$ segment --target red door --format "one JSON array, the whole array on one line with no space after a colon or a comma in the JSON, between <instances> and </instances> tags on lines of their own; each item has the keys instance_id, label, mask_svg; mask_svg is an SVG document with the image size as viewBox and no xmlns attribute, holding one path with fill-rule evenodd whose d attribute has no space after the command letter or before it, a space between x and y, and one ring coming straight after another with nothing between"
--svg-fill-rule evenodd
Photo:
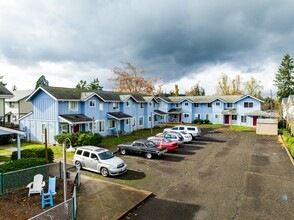
<instances>
[{"instance_id":1,"label":"red door","mask_svg":"<svg viewBox=\"0 0 294 220\"><path fill-rule=\"evenodd\" d=\"M224 118L224 124L229 124L229 115L225 115Z\"/></svg>"},{"instance_id":2,"label":"red door","mask_svg":"<svg viewBox=\"0 0 294 220\"><path fill-rule=\"evenodd\" d=\"M257 122L258 116L253 116L253 126L256 126Z\"/></svg>"},{"instance_id":3,"label":"red door","mask_svg":"<svg viewBox=\"0 0 294 220\"><path fill-rule=\"evenodd\" d=\"M79 132L79 125L74 125L73 128L73 132L75 133Z\"/></svg>"}]
</instances>

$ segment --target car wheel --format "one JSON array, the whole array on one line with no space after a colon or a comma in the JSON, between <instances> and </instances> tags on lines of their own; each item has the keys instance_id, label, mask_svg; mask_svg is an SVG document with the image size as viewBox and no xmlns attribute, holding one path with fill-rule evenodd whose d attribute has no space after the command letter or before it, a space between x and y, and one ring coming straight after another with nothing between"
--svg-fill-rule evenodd
<instances>
[{"instance_id":1,"label":"car wheel","mask_svg":"<svg viewBox=\"0 0 294 220\"><path fill-rule=\"evenodd\" d=\"M124 155L126 154L126 150L125 149L121 149L120 152L123 156Z\"/></svg>"},{"instance_id":2,"label":"car wheel","mask_svg":"<svg viewBox=\"0 0 294 220\"><path fill-rule=\"evenodd\" d=\"M101 171L102 176L107 177L109 174L109 172L107 168L103 167L102 166L100 173Z\"/></svg>"},{"instance_id":3,"label":"car wheel","mask_svg":"<svg viewBox=\"0 0 294 220\"><path fill-rule=\"evenodd\" d=\"M80 161L76 161L75 164L76 168L79 169L77 168L82 169L82 165Z\"/></svg>"},{"instance_id":4,"label":"car wheel","mask_svg":"<svg viewBox=\"0 0 294 220\"><path fill-rule=\"evenodd\" d=\"M152 158L152 154L150 153L146 153L145 156L146 158L151 159Z\"/></svg>"}]
</instances>

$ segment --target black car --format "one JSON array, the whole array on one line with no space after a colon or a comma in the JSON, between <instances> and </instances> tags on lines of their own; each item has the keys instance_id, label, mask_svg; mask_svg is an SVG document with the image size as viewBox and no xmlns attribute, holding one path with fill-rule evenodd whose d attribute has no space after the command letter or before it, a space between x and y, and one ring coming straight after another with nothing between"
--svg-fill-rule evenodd
<instances>
[{"instance_id":1,"label":"black car","mask_svg":"<svg viewBox=\"0 0 294 220\"><path fill-rule=\"evenodd\" d=\"M142 155L149 159L156 155L156 156L160 156L164 154L168 150L164 147L159 147L153 142L149 140L139 140L131 143L121 144L117 146L119 152L124 155L128 153Z\"/></svg>"}]
</instances>

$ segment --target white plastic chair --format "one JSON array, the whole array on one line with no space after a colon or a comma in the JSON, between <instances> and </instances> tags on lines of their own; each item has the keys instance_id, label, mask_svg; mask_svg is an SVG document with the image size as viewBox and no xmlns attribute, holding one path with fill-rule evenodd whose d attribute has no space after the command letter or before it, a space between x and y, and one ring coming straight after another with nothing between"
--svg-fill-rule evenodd
<instances>
[{"instance_id":1,"label":"white plastic chair","mask_svg":"<svg viewBox=\"0 0 294 220\"><path fill-rule=\"evenodd\" d=\"M28 197L30 197L30 194L34 194L39 193L41 196L41 194L43 190L44 185L45 187L45 182L43 180L43 176L42 174L38 174L34 176L34 181L28 184L27 187L28 189L29 187Z\"/></svg>"}]
</instances>

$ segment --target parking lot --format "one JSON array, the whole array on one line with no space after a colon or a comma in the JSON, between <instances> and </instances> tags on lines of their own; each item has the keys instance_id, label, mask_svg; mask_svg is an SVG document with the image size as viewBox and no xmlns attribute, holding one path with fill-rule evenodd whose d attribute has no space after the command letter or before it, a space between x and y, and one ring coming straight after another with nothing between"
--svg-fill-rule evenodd
<instances>
[{"instance_id":1,"label":"parking lot","mask_svg":"<svg viewBox=\"0 0 294 220\"><path fill-rule=\"evenodd\" d=\"M121 156L128 165L129 171L124 175L108 179L112 181L127 184L137 188L152 191L155 195L127 215L124 219L290 219L294 218L293 206L294 202L294 178L293 167L285 151L277 141L277 137L265 136L258 136L251 132L233 132L225 131L204 132L203 136L189 144L185 144L178 152L168 153L163 157L149 160L143 157L129 155Z\"/></svg>"}]
</instances>

